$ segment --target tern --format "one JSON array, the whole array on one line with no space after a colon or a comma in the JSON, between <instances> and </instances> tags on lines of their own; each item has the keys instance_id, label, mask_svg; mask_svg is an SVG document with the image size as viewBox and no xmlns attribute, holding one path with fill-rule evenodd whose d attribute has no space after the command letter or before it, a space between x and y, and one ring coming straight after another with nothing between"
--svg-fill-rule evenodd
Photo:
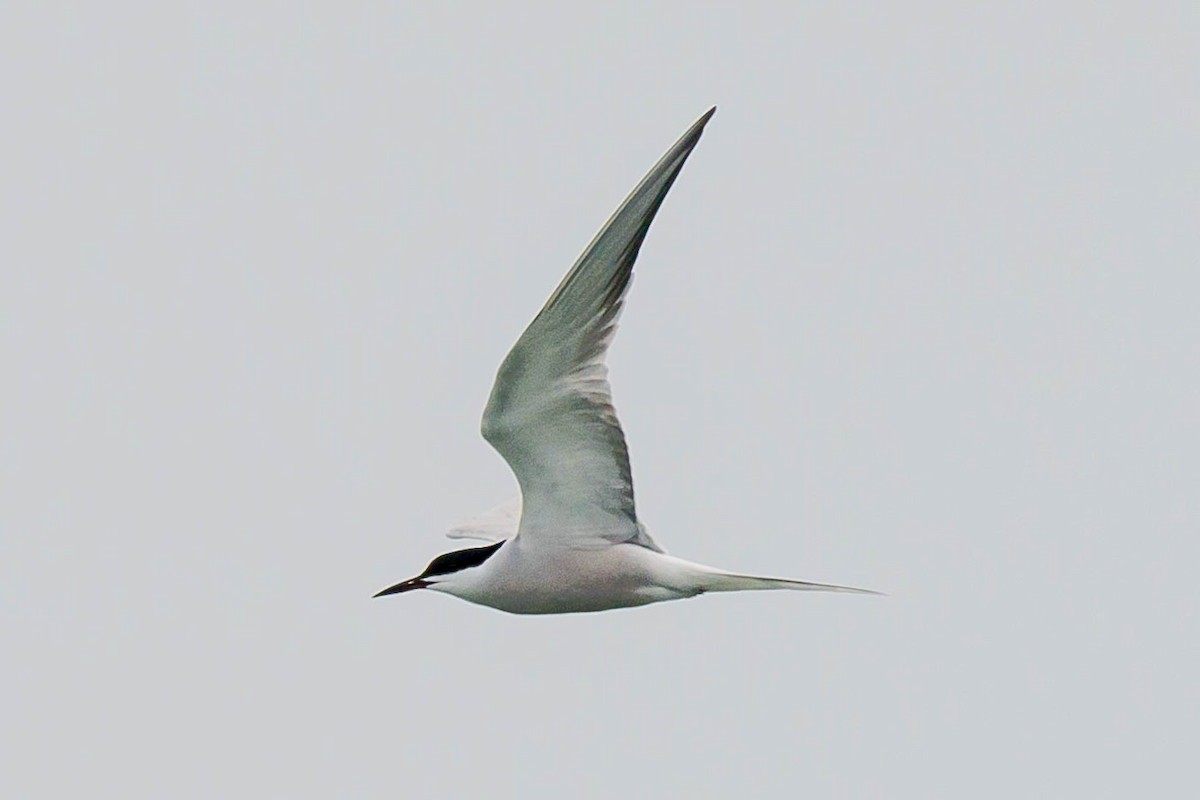
<instances>
[{"instance_id":1,"label":"tern","mask_svg":"<svg viewBox=\"0 0 1200 800\"><path fill-rule=\"evenodd\" d=\"M599 611L692 597L709 592L782 589L877 594L866 589L739 574L668 556L637 518L627 445L614 408L605 361L631 280L634 263L653 218L716 109L711 109L691 126L644 178L594 238L507 355L499 369L482 419L481 434L507 462L519 483L520 495L448 532L449 538L482 540L489 543L440 555L419 575L378 592L375 597L428 589L515 614L551 614Z\"/></svg>"}]
</instances>

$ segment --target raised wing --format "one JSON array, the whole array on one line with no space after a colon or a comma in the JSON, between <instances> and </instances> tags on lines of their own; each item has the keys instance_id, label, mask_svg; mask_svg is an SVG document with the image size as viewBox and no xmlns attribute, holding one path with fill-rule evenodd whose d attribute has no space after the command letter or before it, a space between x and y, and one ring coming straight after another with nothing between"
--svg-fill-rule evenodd
<instances>
[{"instance_id":1,"label":"raised wing","mask_svg":"<svg viewBox=\"0 0 1200 800\"><path fill-rule=\"evenodd\" d=\"M655 214L716 108L702 116L651 170L592 241L506 357L499 370L482 422L482 435L503 456L517 477L524 500L519 529L522 538L584 547L631 541L658 549L637 523L628 452L613 404L604 361L631 280L633 264Z\"/></svg>"}]
</instances>

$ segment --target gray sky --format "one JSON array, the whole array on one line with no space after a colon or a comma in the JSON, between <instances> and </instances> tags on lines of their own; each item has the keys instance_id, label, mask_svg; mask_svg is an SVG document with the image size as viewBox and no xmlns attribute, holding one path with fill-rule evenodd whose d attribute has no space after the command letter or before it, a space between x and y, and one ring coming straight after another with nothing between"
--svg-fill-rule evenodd
<instances>
[{"instance_id":1,"label":"gray sky","mask_svg":"<svg viewBox=\"0 0 1200 800\"><path fill-rule=\"evenodd\" d=\"M396 4L100 4L90 9L27 3L0 11L0 79L7 113L0 159L0 317L4 382L0 444L0 796L30 798L390 797L1130 797L1196 791L1198 423L1198 13L1194 4L1031 4L972 11L953 3L778 9L682 4L423 9ZM645 523L670 552L733 569L878 588L889 598L755 593L583 616L520 619L433 593L369 599L452 546L440 532L513 492L509 471L478 435L478 421L498 362L593 233L668 145L712 103L720 108L651 230L610 365Z\"/></svg>"}]
</instances>

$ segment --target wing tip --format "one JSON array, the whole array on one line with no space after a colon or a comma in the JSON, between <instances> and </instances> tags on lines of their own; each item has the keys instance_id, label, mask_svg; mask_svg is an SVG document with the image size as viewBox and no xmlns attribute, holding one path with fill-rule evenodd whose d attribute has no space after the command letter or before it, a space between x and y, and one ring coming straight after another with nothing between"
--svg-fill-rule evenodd
<instances>
[{"instance_id":1,"label":"wing tip","mask_svg":"<svg viewBox=\"0 0 1200 800\"><path fill-rule=\"evenodd\" d=\"M714 105L699 118L688 130L681 139L682 142L688 142L692 147L697 142L705 127L717 111L717 107Z\"/></svg>"}]
</instances>

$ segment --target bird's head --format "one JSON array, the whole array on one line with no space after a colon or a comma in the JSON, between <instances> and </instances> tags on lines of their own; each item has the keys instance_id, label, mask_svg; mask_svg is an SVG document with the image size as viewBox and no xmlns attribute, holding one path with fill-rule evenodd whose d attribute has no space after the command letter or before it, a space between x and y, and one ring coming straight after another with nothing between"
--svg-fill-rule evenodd
<instances>
[{"instance_id":1,"label":"bird's head","mask_svg":"<svg viewBox=\"0 0 1200 800\"><path fill-rule=\"evenodd\" d=\"M478 574L478 568L503 545L504 540L491 545L454 551L439 556L432 561L420 575L392 586L377 593L375 597L401 593L413 590L428 588L453 594L458 593L454 590L473 584Z\"/></svg>"}]
</instances>

